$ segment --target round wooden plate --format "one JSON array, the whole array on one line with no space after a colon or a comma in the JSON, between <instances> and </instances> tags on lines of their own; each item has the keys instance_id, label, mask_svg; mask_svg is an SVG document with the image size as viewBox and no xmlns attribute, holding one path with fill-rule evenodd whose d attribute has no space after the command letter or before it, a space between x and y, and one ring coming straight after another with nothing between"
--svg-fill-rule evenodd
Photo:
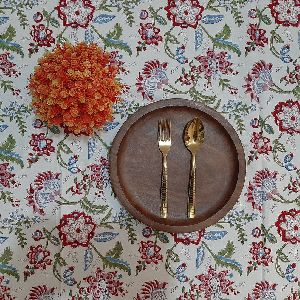
<instances>
[{"instance_id":1,"label":"round wooden plate","mask_svg":"<svg viewBox=\"0 0 300 300\"><path fill-rule=\"evenodd\" d=\"M237 202L243 187L246 167L243 147L235 130L221 114L199 103L183 99L170 99L156 102L141 108L137 112L130 116L120 129L113 142L110 155L110 173L113 190L120 201L133 216L142 222L156 229L171 232L189 232L201 229L215 223L224 216L233 206ZM186 123L196 116L200 117L204 125L205 131L205 140L197 155L196 194L196 215L194 219L187 219L188 186L191 154L184 145L183 138L183 131ZM168 203L169 207L168 218L164 219L160 217L160 188L162 165L162 157L158 147L157 137L158 121L163 118L170 118L172 125L172 145L168 157Z\"/></svg>"}]
</instances>

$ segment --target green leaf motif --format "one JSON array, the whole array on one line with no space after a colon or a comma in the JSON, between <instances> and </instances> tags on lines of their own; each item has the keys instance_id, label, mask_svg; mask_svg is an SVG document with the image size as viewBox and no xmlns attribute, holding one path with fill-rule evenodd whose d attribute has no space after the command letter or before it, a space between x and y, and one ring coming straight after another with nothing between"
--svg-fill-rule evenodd
<instances>
[{"instance_id":1,"label":"green leaf motif","mask_svg":"<svg viewBox=\"0 0 300 300\"><path fill-rule=\"evenodd\" d=\"M230 80L225 78L226 79L220 78L219 81L219 85L222 89L222 91L225 90L225 89L230 87Z\"/></svg>"},{"instance_id":2,"label":"green leaf motif","mask_svg":"<svg viewBox=\"0 0 300 300\"><path fill-rule=\"evenodd\" d=\"M209 0L206 7L206 10L210 10L216 12L220 12L220 11L215 5L214 7L215 1L216 0Z\"/></svg>"},{"instance_id":3,"label":"green leaf motif","mask_svg":"<svg viewBox=\"0 0 300 300\"><path fill-rule=\"evenodd\" d=\"M273 144L274 143L273 151L286 152L285 146L277 140L274 140Z\"/></svg>"},{"instance_id":4,"label":"green leaf motif","mask_svg":"<svg viewBox=\"0 0 300 300\"><path fill-rule=\"evenodd\" d=\"M93 203L89 201L87 197L84 197L81 201L80 203L82 208L83 209L87 212L93 214L99 214L103 213L107 210L108 206L106 205L101 205L93 204Z\"/></svg>"},{"instance_id":5,"label":"green leaf motif","mask_svg":"<svg viewBox=\"0 0 300 300\"><path fill-rule=\"evenodd\" d=\"M273 30L271 32L272 37L274 37L274 39L276 42L277 43L284 43L284 41L280 35L276 32Z\"/></svg>"},{"instance_id":6,"label":"green leaf motif","mask_svg":"<svg viewBox=\"0 0 300 300\"><path fill-rule=\"evenodd\" d=\"M0 263L0 273L3 274L4 274L15 277L17 280L18 282L20 278L20 276L16 268L6 264Z\"/></svg>"},{"instance_id":7,"label":"green leaf motif","mask_svg":"<svg viewBox=\"0 0 300 300\"><path fill-rule=\"evenodd\" d=\"M3 40L12 41L15 36L16 36L16 32L15 28L11 25L9 25L5 33L4 34L0 34L0 39Z\"/></svg>"},{"instance_id":8,"label":"green leaf motif","mask_svg":"<svg viewBox=\"0 0 300 300\"><path fill-rule=\"evenodd\" d=\"M165 43L179 44L179 42L176 36L170 33L171 32L166 32L165 35Z\"/></svg>"},{"instance_id":9,"label":"green leaf motif","mask_svg":"<svg viewBox=\"0 0 300 300\"><path fill-rule=\"evenodd\" d=\"M26 235L23 231L21 227L17 227L15 230L15 235L16 233L18 244L22 247L20 248L24 248L27 244L27 240Z\"/></svg>"},{"instance_id":10,"label":"green leaf motif","mask_svg":"<svg viewBox=\"0 0 300 300\"><path fill-rule=\"evenodd\" d=\"M60 24L54 17L50 17L52 16L44 9L43 12L43 14L45 18L47 21L48 22L54 27L57 28L61 25Z\"/></svg>"},{"instance_id":11,"label":"green leaf motif","mask_svg":"<svg viewBox=\"0 0 300 300\"><path fill-rule=\"evenodd\" d=\"M215 37L218 39L223 39L227 40L230 36L231 35L231 31L230 27L226 24L225 24L222 30L218 33L217 33Z\"/></svg>"},{"instance_id":12,"label":"green leaf motif","mask_svg":"<svg viewBox=\"0 0 300 300\"><path fill-rule=\"evenodd\" d=\"M180 259L177 253L176 253L172 250L168 250L167 253L168 257L173 261L175 262L179 262L180 260Z\"/></svg>"},{"instance_id":13,"label":"green leaf motif","mask_svg":"<svg viewBox=\"0 0 300 300\"><path fill-rule=\"evenodd\" d=\"M167 235L164 233L159 233L158 236L159 240L163 243L169 243L169 239Z\"/></svg>"},{"instance_id":14,"label":"green leaf motif","mask_svg":"<svg viewBox=\"0 0 300 300\"><path fill-rule=\"evenodd\" d=\"M102 257L104 267L118 268L126 272L130 275L131 273L130 265L126 262L121 259L120 260L121 253L122 255L123 249L122 244L118 241L112 249L107 252L105 257Z\"/></svg>"},{"instance_id":15,"label":"green leaf motif","mask_svg":"<svg viewBox=\"0 0 300 300\"><path fill-rule=\"evenodd\" d=\"M3 253L0 256L0 273L15 277L19 282L20 277L16 268L8 264L12 259L13 254L12 250L8 247L6 248L5 248Z\"/></svg>"},{"instance_id":16,"label":"green leaf motif","mask_svg":"<svg viewBox=\"0 0 300 300\"><path fill-rule=\"evenodd\" d=\"M10 80L1 80L0 86L3 90L5 94L8 91L12 91L13 89L13 82Z\"/></svg>"},{"instance_id":17,"label":"green leaf motif","mask_svg":"<svg viewBox=\"0 0 300 300\"><path fill-rule=\"evenodd\" d=\"M126 52L131 56L132 55L132 51L128 44L120 40L117 40L109 38L103 38L103 41L106 47L120 49L120 50L124 50Z\"/></svg>"},{"instance_id":18,"label":"green leaf motif","mask_svg":"<svg viewBox=\"0 0 300 300\"><path fill-rule=\"evenodd\" d=\"M261 17L262 23L263 21L266 25L270 25L272 22L270 18L266 15L264 15Z\"/></svg>"},{"instance_id":19,"label":"green leaf motif","mask_svg":"<svg viewBox=\"0 0 300 300\"><path fill-rule=\"evenodd\" d=\"M55 134L59 134L60 132L60 131L59 127L54 125L54 126L49 127L49 129L51 132Z\"/></svg>"},{"instance_id":20,"label":"green leaf motif","mask_svg":"<svg viewBox=\"0 0 300 300\"><path fill-rule=\"evenodd\" d=\"M19 54L23 57L24 57L24 54L21 46L15 42L12 41L15 36L16 36L16 32L15 28L11 25L10 24L5 33L0 35L0 49L7 51L15 52Z\"/></svg>"},{"instance_id":21,"label":"green leaf motif","mask_svg":"<svg viewBox=\"0 0 300 300\"><path fill-rule=\"evenodd\" d=\"M123 6L123 11L125 15L127 23L130 25L128 26L132 26L134 23L134 15L130 7L126 5Z\"/></svg>"},{"instance_id":22,"label":"green leaf motif","mask_svg":"<svg viewBox=\"0 0 300 300\"><path fill-rule=\"evenodd\" d=\"M11 249L9 248L11 247L6 247L0 257L0 263L7 264L12 260L13 253Z\"/></svg>"},{"instance_id":23,"label":"green leaf motif","mask_svg":"<svg viewBox=\"0 0 300 300\"><path fill-rule=\"evenodd\" d=\"M278 259L282 261L283 262L287 262L285 263L289 262L290 262L290 261L287 255L285 254L280 250L281 251L277 251Z\"/></svg>"},{"instance_id":24,"label":"green leaf motif","mask_svg":"<svg viewBox=\"0 0 300 300\"><path fill-rule=\"evenodd\" d=\"M51 242L52 244L56 246L60 245L60 240L56 237L51 234L51 232L50 232L45 228L43 228L43 232L47 240Z\"/></svg>"},{"instance_id":25,"label":"green leaf motif","mask_svg":"<svg viewBox=\"0 0 300 300\"><path fill-rule=\"evenodd\" d=\"M299 84L292 90L294 91L292 91L294 96L299 100L300 100L300 84Z\"/></svg>"},{"instance_id":26,"label":"green leaf motif","mask_svg":"<svg viewBox=\"0 0 300 300\"><path fill-rule=\"evenodd\" d=\"M121 28L120 24L116 23L113 29L114 30L109 31L109 32L106 37L110 39L115 39L115 40L120 38L122 34L122 26Z\"/></svg>"},{"instance_id":27,"label":"green leaf motif","mask_svg":"<svg viewBox=\"0 0 300 300\"><path fill-rule=\"evenodd\" d=\"M238 2L237 0L232 0L231 5L231 12L233 16L235 23L240 27L243 23L244 22L243 19L242 15L239 9Z\"/></svg>"},{"instance_id":28,"label":"green leaf motif","mask_svg":"<svg viewBox=\"0 0 300 300\"><path fill-rule=\"evenodd\" d=\"M231 259L227 257L217 255L215 256L214 257L215 261L217 265L227 268L237 271L241 276L243 272L242 268L242 265L233 259Z\"/></svg>"},{"instance_id":29,"label":"green leaf motif","mask_svg":"<svg viewBox=\"0 0 300 300\"><path fill-rule=\"evenodd\" d=\"M12 135L9 135L5 142L0 145L0 160L8 162L13 162L19 165L23 168L24 166L24 164L19 154L13 152L14 148L15 148L16 142Z\"/></svg>"},{"instance_id":30,"label":"green leaf motif","mask_svg":"<svg viewBox=\"0 0 300 300\"><path fill-rule=\"evenodd\" d=\"M167 23L166 19L159 15L158 12L161 9L155 10L154 9L151 5L149 8L149 11L151 15L151 17L161 25L167 25Z\"/></svg>"},{"instance_id":31,"label":"green leaf motif","mask_svg":"<svg viewBox=\"0 0 300 300\"><path fill-rule=\"evenodd\" d=\"M266 235L267 240L271 243L274 244L278 243L277 242L277 239L274 234L270 233Z\"/></svg>"},{"instance_id":32,"label":"green leaf motif","mask_svg":"<svg viewBox=\"0 0 300 300\"><path fill-rule=\"evenodd\" d=\"M234 52L239 56L241 56L241 50L240 50L238 45L224 39L220 38L215 38L213 42L216 47L219 48Z\"/></svg>"},{"instance_id":33,"label":"green leaf motif","mask_svg":"<svg viewBox=\"0 0 300 300\"><path fill-rule=\"evenodd\" d=\"M24 30L29 24L28 21L26 14L23 11L19 10L17 12L17 16L19 20L20 24Z\"/></svg>"},{"instance_id":34,"label":"green leaf motif","mask_svg":"<svg viewBox=\"0 0 300 300\"><path fill-rule=\"evenodd\" d=\"M9 151L13 151L16 145L16 142L13 136L10 134L7 138L5 142L0 145L0 149L3 150Z\"/></svg>"},{"instance_id":35,"label":"green leaf motif","mask_svg":"<svg viewBox=\"0 0 300 300\"><path fill-rule=\"evenodd\" d=\"M131 55L132 55L132 51L128 44L120 40L120 38L122 34L123 31L121 26L119 25L121 24L116 23L114 27L111 31L110 30L106 36L107 37L101 37L106 47L120 49L125 51Z\"/></svg>"},{"instance_id":36,"label":"green leaf motif","mask_svg":"<svg viewBox=\"0 0 300 300\"><path fill-rule=\"evenodd\" d=\"M103 257L102 262L103 260L103 267L106 268L106 267L113 268L117 268L124 271L128 273L128 275L131 275L131 269L129 263L120 259L111 257L109 256L105 256L107 257Z\"/></svg>"},{"instance_id":37,"label":"green leaf motif","mask_svg":"<svg viewBox=\"0 0 300 300\"><path fill-rule=\"evenodd\" d=\"M235 123L236 121L237 128L240 134L242 134L245 129L245 126L244 121L241 117L240 115L236 114L234 116Z\"/></svg>"},{"instance_id":38,"label":"green leaf motif","mask_svg":"<svg viewBox=\"0 0 300 300\"><path fill-rule=\"evenodd\" d=\"M106 253L106 256L109 256L114 258L118 258L122 255L123 249L121 242L118 241L113 248Z\"/></svg>"},{"instance_id":39,"label":"green leaf motif","mask_svg":"<svg viewBox=\"0 0 300 300\"><path fill-rule=\"evenodd\" d=\"M270 134L274 134L274 130L272 126L268 124L265 124L264 127L265 131Z\"/></svg>"},{"instance_id":40,"label":"green leaf motif","mask_svg":"<svg viewBox=\"0 0 300 300\"><path fill-rule=\"evenodd\" d=\"M129 223L128 223L125 228L127 231L129 240L131 243L132 244L136 243L134 242L137 241L137 236L135 230L133 226L133 224Z\"/></svg>"},{"instance_id":41,"label":"green leaf motif","mask_svg":"<svg viewBox=\"0 0 300 300\"><path fill-rule=\"evenodd\" d=\"M223 256L229 258L233 256L231 255L233 255L235 251L235 247L232 241L228 241L226 247L218 252L218 256Z\"/></svg>"},{"instance_id":42,"label":"green leaf motif","mask_svg":"<svg viewBox=\"0 0 300 300\"><path fill-rule=\"evenodd\" d=\"M8 191L1 191L0 196L0 200L1 200L5 203L3 204L9 203L13 204L14 203L14 199L12 195L13 195L12 192Z\"/></svg>"},{"instance_id":43,"label":"green leaf motif","mask_svg":"<svg viewBox=\"0 0 300 300\"><path fill-rule=\"evenodd\" d=\"M208 105L213 105L217 99L216 96L211 96L205 95L198 91L197 91L195 87L192 87L189 91L189 93L192 99L196 101L202 102Z\"/></svg>"}]
</instances>

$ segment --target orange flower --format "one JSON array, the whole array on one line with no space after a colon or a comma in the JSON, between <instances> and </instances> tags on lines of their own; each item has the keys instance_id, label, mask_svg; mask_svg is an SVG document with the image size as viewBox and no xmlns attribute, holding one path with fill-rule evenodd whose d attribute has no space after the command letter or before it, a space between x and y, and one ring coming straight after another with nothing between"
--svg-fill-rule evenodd
<instances>
[{"instance_id":1,"label":"orange flower","mask_svg":"<svg viewBox=\"0 0 300 300\"><path fill-rule=\"evenodd\" d=\"M116 79L119 69L117 65L111 62L110 54L104 51L95 44L89 44L81 43L74 46L70 44L66 44L56 47L53 52L45 54L39 61L34 73L30 78L29 89L33 99L32 104L39 118L47 122L49 126L56 125L62 126L69 132L76 134L92 134L94 128L99 128L106 122L112 120L112 105L119 100L119 96L121 92L121 85Z\"/></svg>"}]
</instances>

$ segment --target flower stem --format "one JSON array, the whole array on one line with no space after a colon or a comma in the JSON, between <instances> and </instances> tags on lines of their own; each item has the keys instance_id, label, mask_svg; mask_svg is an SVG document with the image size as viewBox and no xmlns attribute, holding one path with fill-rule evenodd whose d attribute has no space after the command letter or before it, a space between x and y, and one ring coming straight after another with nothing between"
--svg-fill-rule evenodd
<instances>
[{"instance_id":1,"label":"flower stem","mask_svg":"<svg viewBox=\"0 0 300 300\"><path fill-rule=\"evenodd\" d=\"M109 145L105 142L104 141L95 131L94 133L95 135L106 149L109 151L111 146Z\"/></svg>"},{"instance_id":2,"label":"flower stem","mask_svg":"<svg viewBox=\"0 0 300 300\"><path fill-rule=\"evenodd\" d=\"M100 257L103 261L104 257L92 243L90 245L97 254L99 257L99 259Z\"/></svg>"},{"instance_id":3,"label":"flower stem","mask_svg":"<svg viewBox=\"0 0 300 300\"><path fill-rule=\"evenodd\" d=\"M101 40L104 41L105 39L96 28L94 25L91 25L91 27Z\"/></svg>"},{"instance_id":4,"label":"flower stem","mask_svg":"<svg viewBox=\"0 0 300 300\"><path fill-rule=\"evenodd\" d=\"M273 84L272 86L274 87L270 87L269 90L277 93L284 94L288 94L293 93L293 90L290 91L284 90L274 83Z\"/></svg>"},{"instance_id":5,"label":"flower stem","mask_svg":"<svg viewBox=\"0 0 300 300\"><path fill-rule=\"evenodd\" d=\"M271 31L270 44L270 50L274 55L275 56L278 58L280 58L280 54L279 53L276 49L274 45L274 38L276 31L279 27L279 25L277 25L275 29Z\"/></svg>"}]
</instances>

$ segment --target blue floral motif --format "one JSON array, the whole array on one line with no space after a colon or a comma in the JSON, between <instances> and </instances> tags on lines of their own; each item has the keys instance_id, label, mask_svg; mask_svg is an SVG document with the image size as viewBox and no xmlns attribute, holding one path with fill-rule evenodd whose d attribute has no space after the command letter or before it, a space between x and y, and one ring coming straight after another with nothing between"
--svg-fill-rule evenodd
<instances>
[{"instance_id":1,"label":"blue floral motif","mask_svg":"<svg viewBox=\"0 0 300 300\"><path fill-rule=\"evenodd\" d=\"M218 23L222 21L224 17L224 15L205 15L204 17L203 15L202 22L205 24L213 24Z\"/></svg>"}]
</instances>

